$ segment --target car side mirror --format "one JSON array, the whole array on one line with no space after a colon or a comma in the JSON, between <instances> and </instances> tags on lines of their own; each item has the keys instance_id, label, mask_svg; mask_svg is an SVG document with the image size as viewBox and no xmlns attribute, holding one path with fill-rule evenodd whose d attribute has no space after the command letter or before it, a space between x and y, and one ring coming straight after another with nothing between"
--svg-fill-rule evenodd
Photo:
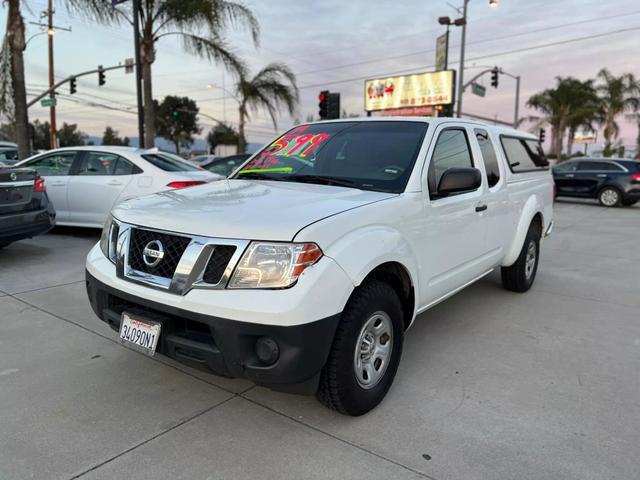
<instances>
[{"instance_id":1,"label":"car side mirror","mask_svg":"<svg viewBox=\"0 0 640 480\"><path fill-rule=\"evenodd\" d=\"M438 196L442 197L454 194L472 191L478 189L482 183L481 172L475 168L449 168L442 174L437 190Z\"/></svg>"}]
</instances>

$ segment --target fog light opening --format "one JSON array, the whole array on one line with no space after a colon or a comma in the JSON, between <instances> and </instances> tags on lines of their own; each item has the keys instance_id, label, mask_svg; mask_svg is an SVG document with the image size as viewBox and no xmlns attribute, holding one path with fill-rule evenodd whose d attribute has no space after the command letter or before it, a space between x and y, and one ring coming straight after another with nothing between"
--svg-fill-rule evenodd
<instances>
[{"instance_id":1,"label":"fog light opening","mask_svg":"<svg viewBox=\"0 0 640 480\"><path fill-rule=\"evenodd\" d=\"M255 347L255 351L257 356L260 361L268 365L275 363L278 359L280 354L278 345L273 339L266 337L261 337L256 340Z\"/></svg>"}]
</instances>

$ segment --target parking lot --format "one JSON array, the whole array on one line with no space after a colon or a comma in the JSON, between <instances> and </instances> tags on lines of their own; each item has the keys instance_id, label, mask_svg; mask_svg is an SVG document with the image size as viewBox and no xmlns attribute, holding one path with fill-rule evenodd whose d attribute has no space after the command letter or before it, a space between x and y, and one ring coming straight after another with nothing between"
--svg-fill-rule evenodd
<instances>
[{"instance_id":1,"label":"parking lot","mask_svg":"<svg viewBox=\"0 0 640 480\"><path fill-rule=\"evenodd\" d=\"M327 410L312 398L275 393L240 380L227 379L192 370L159 356L152 359L118 345L115 333L93 315L84 292L84 259L100 232L77 229L58 229L45 236L13 244L0 253L0 479L145 478L235 479L248 478L299 478L562 479L640 479L640 207L607 209L590 202L559 201L556 205L555 234L543 243L541 266L533 290L521 295L502 290L497 272L420 316L406 338L404 354L394 386L381 406L364 417L350 418Z\"/></svg>"}]
</instances>

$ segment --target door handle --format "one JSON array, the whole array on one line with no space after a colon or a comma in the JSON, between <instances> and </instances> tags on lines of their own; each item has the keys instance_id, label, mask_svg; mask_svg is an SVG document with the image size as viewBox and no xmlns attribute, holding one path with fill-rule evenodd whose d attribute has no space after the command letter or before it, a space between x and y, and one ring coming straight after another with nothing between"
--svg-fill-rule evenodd
<instances>
[{"instance_id":1,"label":"door handle","mask_svg":"<svg viewBox=\"0 0 640 480\"><path fill-rule=\"evenodd\" d=\"M108 182L108 185L113 186L119 186L123 185L123 183L119 181L112 181Z\"/></svg>"},{"instance_id":2,"label":"door handle","mask_svg":"<svg viewBox=\"0 0 640 480\"><path fill-rule=\"evenodd\" d=\"M49 183L48 186L66 186L66 183L58 182L54 183Z\"/></svg>"},{"instance_id":3,"label":"door handle","mask_svg":"<svg viewBox=\"0 0 640 480\"><path fill-rule=\"evenodd\" d=\"M602 177L600 178L605 177L606 179L607 175L605 174L597 174L597 177Z\"/></svg>"},{"instance_id":4,"label":"door handle","mask_svg":"<svg viewBox=\"0 0 640 480\"><path fill-rule=\"evenodd\" d=\"M476 206L475 209L476 212L480 212L484 211L488 209L488 206L485 204L480 204Z\"/></svg>"},{"instance_id":5,"label":"door handle","mask_svg":"<svg viewBox=\"0 0 640 480\"><path fill-rule=\"evenodd\" d=\"M574 176L574 174L566 174L566 177L569 178L573 178Z\"/></svg>"}]
</instances>

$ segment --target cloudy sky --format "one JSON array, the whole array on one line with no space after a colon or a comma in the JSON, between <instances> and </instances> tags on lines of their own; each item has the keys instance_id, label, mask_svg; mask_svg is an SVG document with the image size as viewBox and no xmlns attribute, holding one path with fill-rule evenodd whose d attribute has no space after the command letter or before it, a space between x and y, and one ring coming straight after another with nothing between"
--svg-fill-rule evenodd
<instances>
[{"instance_id":1,"label":"cloudy sky","mask_svg":"<svg viewBox=\"0 0 640 480\"><path fill-rule=\"evenodd\" d=\"M278 129L289 127L296 118L304 120L310 114L317 115L317 94L323 88L342 93L342 106L350 113L364 114L364 79L394 73L427 71L433 69L435 38L444 31L436 21L440 15L457 16L455 8L463 0L404 0L400 1L364 0L326 0L322 1L278 0L245 0L261 23L260 45L256 50L246 32L230 30L227 36L234 49L255 71L271 61L286 62L296 72L301 95L299 111L294 118L284 115L279 118ZM574 76L581 79L593 78L603 66L615 73L631 72L640 77L637 48L640 43L640 2L634 0L499 0L499 8L490 9L487 0L472 0L469 4L467 39L467 78L484 66L496 65L522 78L521 115L534 114L523 106L529 95L554 85L556 76ZM157 60L154 66L154 96L186 95L196 100L203 114L237 123L237 104L222 88L233 89L234 78L217 66L184 53L174 37L166 37L157 46ZM99 65L114 65L133 55L132 34L128 26L98 25L68 13L60 5L55 16L56 25L72 28L72 32L58 31L55 37L56 77L61 78ZM98 88L96 78L79 80L76 102L60 99L58 113L60 121L78 123L83 131L99 136L108 124L126 135L136 136L135 97L132 74L108 73L106 86ZM502 76L498 90L491 88L486 78L487 96L482 98L466 93L464 108L467 112L511 121L513 117L515 82ZM26 70L29 93L37 93L47 84L47 58L46 35L31 39L26 52ZM264 143L274 135L273 128L266 114L252 117L248 130L250 141ZM621 139L626 144L635 144L637 126L621 118ZM46 0L29 0L26 21L36 21L46 6ZM453 28L451 38L450 65L456 68L459 56L460 28ZM46 119L49 111L38 106L31 110L32 118ZM201 124L205 132L214 122L201 116ZM28 25L29 36L39 32L38 26ZM89 102L105 104L125 111L90 105ZM6 24L6 8L0 11L0 23Z\"/></svg>"}]
</instances>

